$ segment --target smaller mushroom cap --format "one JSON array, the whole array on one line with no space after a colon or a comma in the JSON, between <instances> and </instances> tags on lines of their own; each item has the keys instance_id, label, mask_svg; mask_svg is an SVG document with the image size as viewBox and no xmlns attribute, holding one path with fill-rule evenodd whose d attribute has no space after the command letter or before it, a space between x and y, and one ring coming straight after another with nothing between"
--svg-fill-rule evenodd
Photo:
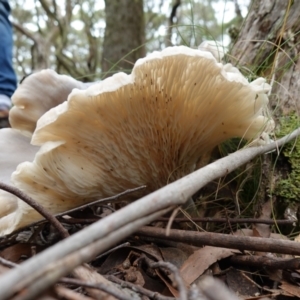
<instances>
[{"instance_id":1,"label":"smaller mushroom cap","mask_svg":"<svg viewBox=\"0 0 300 300\"><path fill-rule=\"evenodd\" d=\"M85 84L65 75L58 75L55 71L47 69L48 70L43 70L26 77L22 83L21 83L12 97L12 101L14 105L10 112L9 117L10 124L13 128L21 130L24 135L31 136L35 129L37 120L46 112L51 108L56 106L66 100L71 91L75 88L81 89L86 87Z\"/></svg>"},{"instance_id":2,"label":"smaller mushroom cap","mask_svg":"<svg viewBox=\"0 0 300 300\"><path fill-rule=\"evenodd\" d=\"M210 40L212 41L203 41L198 47L198 49L204 51L208 51L212 53L216 60L220 62L223 58L227 49L227 48L220 43L216 41Z\"/></svg>"}]
</instances>

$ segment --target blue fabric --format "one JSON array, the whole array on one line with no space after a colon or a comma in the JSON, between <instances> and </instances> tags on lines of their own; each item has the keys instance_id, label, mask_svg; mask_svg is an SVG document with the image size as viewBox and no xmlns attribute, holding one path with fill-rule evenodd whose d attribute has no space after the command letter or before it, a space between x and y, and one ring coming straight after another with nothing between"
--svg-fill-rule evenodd
<instances>
[{"instance_id":1,"label":"blue fabric","mask_svg":"<svg viewBox=\"0 0 300 300\"><path fill-rule=\"evenodd\" d=\"M11 24L9 20L10 8L8 1L1 0L0 3L0 94L7 95L5 96L11 97L16 88L16 76L12 64L12 49L13 45L12 32L12 28Z\"/></svg>"}]
</instances>

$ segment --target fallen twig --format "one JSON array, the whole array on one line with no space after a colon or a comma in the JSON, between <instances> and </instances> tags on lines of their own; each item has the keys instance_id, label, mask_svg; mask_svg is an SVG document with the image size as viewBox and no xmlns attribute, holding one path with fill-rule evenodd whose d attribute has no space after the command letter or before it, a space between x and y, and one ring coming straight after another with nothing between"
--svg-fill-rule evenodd
<instances>
[{"instance_id":1,"label":"fallen twig","mask_svg":"<svg viewBox=\"0 0 300 300\"><path fill-rule=\"evenodd\" d=\"M129 242L126 242L122 244L115 247L96 257L94 258L97 259L98 259L107 255L117 250L122 248L131 246Z\"/></svg>"},{"instance_id":2,"label":"fallen twig","mask_svg":"<svg viewBox=\"0 0 300 300\"><path fill-rule=\"evenodd\" d=\"M293 220L272 220L268 219L246 218L220 218L202 217L204 218L198 217L192 217L190 218L174 218L173 221L175 223L192 222L190 221L197 222L201 222L222 223L241 224L239 223L252 224L257 223L274 225L272 224L285 225L291 225L295 223L297 221ZM159 218L155 221L165 222L169 222L169 218Z\"/></svg>"},{"instance_id":3,"label":"fallen twig","mask_svg":"<svg viewBox=\"0 0 300 300\"><path fill-rule=\"evenodd\" d=\"M263 146L242 149L200 169L134 202L78 232L67 239L58 243L23 263L20 268L11 270L4 275L0 277L1 285L1 291L0 300L5 300L12 296L15 292L24 288L36 281L44 274L46 274L48 265L58 261L77 251L81 253L81 257L72 264L73 268L77 266L106 250L114 243L119 242L142 226L152 221L161 216L168 210L174 206L182 205L197 191L208 183L231 172L255 157L261 154L274 150L298 136L300 133L300 128L289 135L273 143ZM58 278L67 274L70 270L70 266L59 271L58 277L54 276L44 286L45 288L51 285ZM92 243L93 249L90 253L84 252Z\"/></svg>"},{"instance_id":4,"label":"fallen twig","mask_svg":"<svg viewBox=\"0 0 300 300\"><path fill-rule=\"evenodd\" d=\"M186 243L196 246L205 246L203 245L211 246L242 250L257 251L276 253L296 255L300 255L300 245L298 242L269 238L242 236L235 236L227 234L181 230L171 229L169 234L167 237L165 230L161 228L151 227L144 227L136 231L136 234L143 236L153 237L164 240L169 240Z\"/></svg>"},{"instance_id":5,"label":"fallen twig","mask_svg":"<svg viewBox=\"0 0 300 300\"><path fill-rule=\"evenodd\" d=\"M109 203L119 201L121 197L146 188L146 186L145 185L134 188L130 189L129 189L113 196L97 200L80 206L72 209L55 215L55 217L59 217L70 214L77 211L100 204Z\"/></svg>"},{"instance_id":6,"label":"fallen twig","mask_svg":"<svg viewBox=\"0 0 300 300\"><path fill-rule=\"evenodd\" d=\"M2 265L7 267L10 268L18 267L19 265L12 262L1 257L0 258L0 264L2 264Z\"/></svg>"},{"instance_id":7,"label":"fallen twig","mask_svg":"<svg viewBox=\"0 0 300 300\"><path fill-rule=\"evenodd\" d=\"M176 266L169 262L160 261L156 262L153 262L148 258L144 255L142 255L142 259L145 261L148 266L148 267L153 268L166 269L172 273L176 282L178 291L179 291L179 299L182 300L188 300L188 295L187 291L183 278L182 278L178 269Z\"/></svg>"},{"instance_id":8,"label":"fallen twig","mask_svg":"<svg viewBox=\"0 0 300 300\"><path fill-rule=\"evenodd\" d=\"M71 278L63 278L58 281L61 283L73 284L79 286L95 289L98 289L104 291L108 294L112 295L118 299L123 300L132 300L132 297L126 294L120 290L116 288L112 289L108 286L106 284L100 283L91 283L80 280L75 279Z\"/></svg>"},{"instance_id":9,"label":"fallen twig","mask_svg":"<svg viewBox=\"0 0 300 300\"><path fill-rule=\"evenodd\" d=\"M69 300L94 300L94 299L81 294L77 293L74 291L66 288L62 286L57 285L56 287L55 285L55 290L57 295L61 298Z\"/></svg>"},{"instance_id":10,"label":"fallen twig","mask_svg":"<svg viewBox=\"0 0 300 300\"><path fill-rule=\"evenodd\" d=\"M16 196L33 208L53 225L58 231L62 237L63 238L65 238L69 236L68 232L58 220L46 209L29 196L17 188L12 186L10 186L0 181L0 189L1 189L12 194Z\"/></svg>"},{"instance_id":11,"label":"fallen twig","mask_svg":"<svg viewBox=\"0 0 300 300\"><path fill-rule=\"evenodd\" d=\"M96 200L92 202L88 203L61 213L54 215L55 218L57 218L62 221L62 223L72 223L71 218L70 220L62 219L63 216L82 210L88 207L91 207L99 204L110 203L116 202L120 200L120 198L131 193L144 189L147 187L144 185L142 186L130 189L127 190L113 196ZM43 223L50 219L46 218L46 220L41 220L33 223L12 233L13 234L20 231L24 230L24 228L35 226ZM82 220L83 223L89 223L89 224L99 220L99 218L95 219ZM13 190L18 190L14 187L9 187ZM26 201L18 196L20 199L27 203ZM19 189L18 191L22 193ZM0 188L1 190L1 186L0 184ZM27 197L31 199L31 198L27 196ZM14 194L13 192L10 193ZM35 204L39 205L38 203ZM31 206L34 208L36 207ZM33 198L32 201L34 201Z\"/></svg>"},{"instance_id":12,"label":"fallen twig","mask_svg":"<svg viewBox=\"0 0 300 300\"><path fill-rule=\"evenodd\" d=\"M169 297L162 295L161 295L156 292L151 291L142 287L143 286L137 285L136 285L130 282L124 281L112 275L107 275L104 277L111 281L118 284L122 287L129 288L136 292L146 296L151 299L162 300L174 300L174 298L173 297Z\"/></svg>"},{"instance_id":13,"label":"fallen twig","mask_svg":"<svg viewBox=\"0 0 300 300\"><path fill-rule=\"evenodd\" d=\"M103 276L97 272L87 264L83 265L75 268L75 269L72 273L76 278L82 281L92 283L97 283L102 284L108 287L111 291L115 290L117 294L119 292L117 288L109 281ZM109 293L107 293L103 290L88 288L89 287L84 287L88 294L95 299L116 300L114 296ZM76 255L74 257L76 260ZM32 299L31 297L30 300Z\"/></svg>"},{"instance_id":14,"label":"fallen twig","mask_svg":"<svg viewBox=\"0 0 300 300\"><path fill-rule=\"evenodd\" d=\"M300 258L285 259L280 257L259 256L245 255L235 255L230 258L230 261L234 264L238 265L239 266L244 265L259 268L280 269L289 269L293 270L298 269L300 268Z\"/></svg>"}]
</instances>

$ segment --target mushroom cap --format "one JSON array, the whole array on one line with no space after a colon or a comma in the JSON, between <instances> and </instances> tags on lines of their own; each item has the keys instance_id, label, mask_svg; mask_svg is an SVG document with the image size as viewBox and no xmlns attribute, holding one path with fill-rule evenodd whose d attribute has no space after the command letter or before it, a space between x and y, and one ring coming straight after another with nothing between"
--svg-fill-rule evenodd
<instances>
[{"instance_id":1,"label":"mushroom cap","mask_svg":"<svg viewBox=\"0 0 300 300\"><path fill-rule=\"evenodd\" d=\"M31 136L35 129L37 120L47 111L51 108L56 106L66 100L73 88L84 88L84 84L66 75L58 75L55 71L47 69L48 70L43 70L26 77L16 90L12 97L12 101L14 105L9 114L9 120L12 127L21 130L26 136Z\"/></svg>"},{"instance_id":2,"label":"mushroom cap","mask_svg":"<svg viewBox=\"0 0 300 300\"><path fill-rule=\"evenodd\" d=\"M233 65L218 63L211 53L180 46L165 49L161 52L155 52L143 59L138 60L130 75L119 73L83 90L74 89L69 96L67 101L50 110L39 119L31 143L42 147L33 161L20 164L12 177L14 184L40 202L54 214L103 197L114 195L125 190L142 185L147 185L146 193L155 190L193 171L198 162L209 153L215 146L232 137L241 137L251 140L261 140L273 127L273 121L264 116L268 99L266 93L270 88L263 78L249 83ZM22 224L26 223L23 217Z\"/></svg>"},{"instance_id":3,"label":"mushroom cap","mask_svg":"<svg viewBox=\"0 0 300 300\"><path fill-rule=\"evenodd\" d=\"M225 53L228 49L223 45L220 43L216 41L211 40L209 41L203 41L198 47L199 50L208 51L212 53L216 60L220 62L223 58L225 54Z\"/></svg>"},{"instance_id":4,"label":"mushroom cap","mask_svg":"<svg viewBox=\"0 0 300 300\"><path fill-rule=\"evenodd\" d=\"M16 168L20 163L28 160L32 161L39 147L30 145L30 139L20 134L17 130L10 128L0 129L0 150L0 181L7 184L12 185L11 179L11 175ZM0 190L0 231L3 234L9 234L20 221L23 212L20 208L21 201L15 196L3 190Z\"/></svg>"}]
</instances>

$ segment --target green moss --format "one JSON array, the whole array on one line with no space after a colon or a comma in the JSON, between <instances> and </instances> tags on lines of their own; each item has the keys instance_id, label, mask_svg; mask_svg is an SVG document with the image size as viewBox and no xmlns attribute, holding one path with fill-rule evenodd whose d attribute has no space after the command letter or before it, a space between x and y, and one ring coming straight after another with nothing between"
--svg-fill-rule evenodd
<instances>
[{"instance_id":1,"label":"green moss","mask_svg":"<svg viewBox=\"0 0 300 300\"><path fill-rule=\"evenodd\" d=\"M300 201L300 138L294 141L285 145L281 150L282 159L278 160L280 178L276 180L276 186L274 190L274 194L288 200L296 201ZM289 134L294 130L299 127L300 121L299 117L295 114L290 114L292 115L281 117L279 127L276 134L277 138L279 138Z\"/></svg>"}]
</instances>

